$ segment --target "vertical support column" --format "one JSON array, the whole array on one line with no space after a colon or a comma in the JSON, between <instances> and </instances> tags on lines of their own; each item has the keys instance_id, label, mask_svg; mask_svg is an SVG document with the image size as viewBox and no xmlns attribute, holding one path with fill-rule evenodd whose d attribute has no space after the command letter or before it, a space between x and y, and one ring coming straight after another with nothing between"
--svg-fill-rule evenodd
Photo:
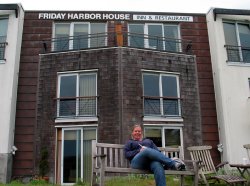
<instances>
[{"instance_id":1,"label":"vertical support column","mask_svg":"<svg viewBox=\"0 0 250 186\"><path fill-rule=\"evenodd\" d=\"M122 29L122 25L119 21L118 24L117 22L115 26L116 40L117 46L123 46L123 36Z\"/></svg>"}]
</instances>

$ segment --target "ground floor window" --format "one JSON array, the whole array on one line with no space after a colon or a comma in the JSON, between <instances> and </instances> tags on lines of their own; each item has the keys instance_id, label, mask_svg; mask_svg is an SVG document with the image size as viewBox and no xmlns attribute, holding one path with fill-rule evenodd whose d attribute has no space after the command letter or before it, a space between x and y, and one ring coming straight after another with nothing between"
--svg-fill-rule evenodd
<instances>
[{"instance_id":1,"label":"ground floor window","mask_svg":"<svg viewBox=\"0 0 250 186\"><path fill-rule=\"evenodd\" d=\"M57 171L57 177L58 183L65 184L70 184L75 183L79 180L90 181L91 173L91 165L92 167L91 158L91 141L96 139L96 128L78 127L76 128L62 128L57 130L58 136L57 146L58 148L58 155L57 164L58 162Z\"/></svg>"},{"instance_id":2,"label":"ground floor window","mask_svg":"<svg viewBox=\"0 0 250 186\"><path fill-rule=\"evenodd\" d=\"M172 127L166 126L146 126L145 125L144 130L145 137L149 138L159 147L174 147L183 146L183 140L182 127L177 127L170 126Z\"/></svg>"}]
</instances>

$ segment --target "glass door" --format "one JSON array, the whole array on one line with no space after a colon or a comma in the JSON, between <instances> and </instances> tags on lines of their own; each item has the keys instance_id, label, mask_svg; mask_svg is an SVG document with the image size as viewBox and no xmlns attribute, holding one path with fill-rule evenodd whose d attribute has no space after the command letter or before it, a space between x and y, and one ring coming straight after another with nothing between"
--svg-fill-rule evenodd
<instances>
[{"instance_id":1,"label":"glass door","mask_svg":"<svg viewBox=\"0 0 250 186\"><path fill-rule=\"evenodd\" d=\"M62 138L63 138L62 147L62 160L61 164L62 166L61 183L65 184L70 183L76 183L78 178L82 178L82 155L81 157L82 151L82 129L63 129Z\"/></svg>"},{"instance_id":2,"label":"glass door","mask_svg":"<svg viewBox=\"0 0 250 186\"><path fill-rule=\"evenodd\" d=\"M92 159L91 158L91 142L92 140L96 140L96 128L91 128L87 127L85 128L63 128L62 130L62 134L61 157L61 184L68 185L72 185L72 184L77 182L79 179L85 181L90 182L91 174Z\"/></svg>"}]
</instances>

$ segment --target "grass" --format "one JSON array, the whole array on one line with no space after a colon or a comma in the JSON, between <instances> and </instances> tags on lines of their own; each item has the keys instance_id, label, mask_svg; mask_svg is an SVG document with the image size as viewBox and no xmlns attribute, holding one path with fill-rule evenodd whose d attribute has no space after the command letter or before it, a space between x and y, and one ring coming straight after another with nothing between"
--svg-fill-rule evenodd
<instances>
[{"instance_id":1,"label":"grass","mask_svg":"<svg viewBox=\"0 0 250 186\"><path fill-rule=\"evenodd\" d=\"M106 181L105 185L108 186L155 186L155 183L153 175L128 175L130 176L118 177L113 177ZM8 184L0 184L0 186L57 186L54 184L50 184L43 180L31 180L29 183L25 184L18 180L15 180ZM167 185L172 186L179 186L179 178L174 176L167 176ZM191 177L185 177L185 185L187 186L192 185L192 181ZM76 186L89 186L91 185L80 181L79 182L74 185ZM227 185L223 183L219 183L217 184L213 184L213 186L225 186Z\"/></svg>"},{"instance_id":2,"label":"grass","mask_svg":"<svg viewBox=\"0 0 250 186\"><path fill-rule=\"evenodd\" d=\"M136 175L130 175L132 176L122 177L116 177L109 180L106 183L107 186L155 186L155 183L153 175L144 175L140 176ZM180 181L179 177L175 176L166 176L167 181L167 185L172 186L178 186L180 185ZM184 185L187 186L192 185L193 183L193 181L191 177L186 176L185 179ZM214 183L213 186L225 186L228 184L222 183Z\"/></svg>"}]
</instances>

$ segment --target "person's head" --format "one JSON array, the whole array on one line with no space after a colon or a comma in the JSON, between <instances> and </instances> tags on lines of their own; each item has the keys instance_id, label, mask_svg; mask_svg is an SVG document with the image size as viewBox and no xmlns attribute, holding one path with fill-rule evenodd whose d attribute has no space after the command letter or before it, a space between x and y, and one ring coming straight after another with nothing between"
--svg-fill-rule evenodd
<instances>
[{"instance_id":1,"label":"person's head","mask_svg":"<svg viewBox=\"0 0 250 186\"><path fill-rule=\"evenodd\" d=\"M132 139L137 140L141 140L143 138L143 134L141 125L137 124L135 124L132 129L132 134L131 135Z\"/></svg>"}]
</instances>

